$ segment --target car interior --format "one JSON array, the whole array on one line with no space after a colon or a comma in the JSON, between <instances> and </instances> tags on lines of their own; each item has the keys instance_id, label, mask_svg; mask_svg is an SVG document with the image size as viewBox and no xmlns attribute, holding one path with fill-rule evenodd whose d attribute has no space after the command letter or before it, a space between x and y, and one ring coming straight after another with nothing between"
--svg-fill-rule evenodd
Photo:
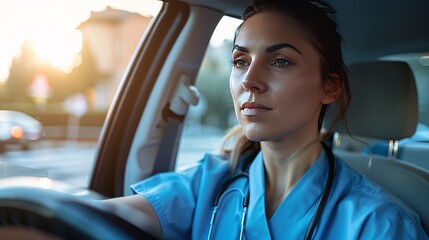
<instances>
[{"instance_id":1,"label":"car interior","mask_svg":"<svg viewBox=\"0 0 429 240\"><path fill-rule=\"evenodd\" d=\"M19 226L34 228L67 239L79 238L98 239L114 236L118 239L150 238L150 235L137 228L133 222L140 221L138 214L127 208L109 208L95 204L93 200L131 195L130 185L159 172L173 171L177 169L177 158L187 115L190 108L201 100L199 90L194 86L211 37L219 21L225 16L240 18L245 7L251 4L251 0L182 0L178 1L164 1L161 10L145 33L128 66L106 118L96 152L96 158L88 189L74 188L43 177L22 178L18 181L11 179L0 179L0 218L1 228ZM429 1L423 0L402 1L392 0L326 0L338 11L335 16L343 41L343 55L349 71L352 99L346 122L338 124L330 142L335 154L343 159L352 167L365 175L403 201L419 214L425 231L429 233L429 139L403 144L401 140L413 137L419 124L429 125L429 64L422 63L429 55L429 22L426 17L429 10ZM379 154L373 147L380 143L387 154ZM324 124L329 125L330 121L329 114L336 111L335 106L331 106Z\"/></svg>"}]
</instances>

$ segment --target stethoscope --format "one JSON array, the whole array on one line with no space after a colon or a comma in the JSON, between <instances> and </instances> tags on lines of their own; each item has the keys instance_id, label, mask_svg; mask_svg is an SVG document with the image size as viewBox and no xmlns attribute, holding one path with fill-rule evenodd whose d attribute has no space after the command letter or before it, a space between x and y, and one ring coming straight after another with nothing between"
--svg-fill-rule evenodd
<instances>
[{"instance_id":1,"label":"stethoscope","mask_svg":"<svg viewBox=\"0 0 429 240\"><path fill-rule=\"evenodd\" d=\"M309 240L312 238L313 234L319 220L324 209L333 184L335 163L334 156L331 148L322 141L322 145L324 150L328 156L329 161L328 175L326 184L323 191L322 196L319 202L316 210L312 217L308 226L306 232L304 239ZM213 204L214 206L210 221L210 225L207 239L210 239L211 237L216 217L219 201L226 190L230 184L240 178L249 178L249 172L250 164L256 156L256 154L251 155L253 156L248 157L243 160L244 164L238 165L236 169L238 169L225 180L217 193ZM243 209L241 220L240 232L239 239L243 239L245 226L246 222L246 216L249 204L250 190L248 190L246 195L244 198L242 203ZM250 161L246 160L250 158Z\"/></svg>"}]
</instances>

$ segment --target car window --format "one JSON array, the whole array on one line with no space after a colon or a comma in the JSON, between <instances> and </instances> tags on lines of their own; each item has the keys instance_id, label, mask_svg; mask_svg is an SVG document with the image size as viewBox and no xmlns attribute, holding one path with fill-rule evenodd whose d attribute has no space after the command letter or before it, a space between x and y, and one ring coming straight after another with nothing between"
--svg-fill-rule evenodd
<instances>
[{"instance_id":1,"label":"car window","mask_svg":"<svg viewBox=\"0 0 429 240\"><path fill-rule=\"evenodd\" d=\"M196 80L196 86L200 93L200 98L198 104L190 107L185 123L183 132L181 138L178 154L176 169L185 166L201 159L205 153L218 153L222 143L222 138L228 129L237 124L233 107L232 99L229 90L229 77L232 65L231 60L232 43L236 29L242 20L226 16L222 18L213 34L207 49Z\"/></svg>"},{"instance_id":2,"label":"car window","mask_svg":"<svg viewBox=\"0 0 429 240\"><path fill-rule=\"evenodd\" d=\"M104 121L122 77L146 29L161 8L162 1L77 1L67 0L57 1L39 0L33 1L16 0L0 2L0 79L0 177L25 176L45 176L80 186L88 186L88 178L93 166L98 141Z\"/></svg>"}]
</instances>

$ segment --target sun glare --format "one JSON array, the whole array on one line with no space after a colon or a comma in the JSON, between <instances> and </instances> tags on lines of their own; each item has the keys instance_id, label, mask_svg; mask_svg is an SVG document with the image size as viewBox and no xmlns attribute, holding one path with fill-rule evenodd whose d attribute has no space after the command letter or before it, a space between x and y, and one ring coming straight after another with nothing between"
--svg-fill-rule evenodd
<instances>
[{"instance_id":1,"label":"sun glare","mask_svg":"<svg viewBox=\"0 0 429 240\"><path fill-rule=\"evenodd\" d=\"M75 65L75 59L80 57L79 54L82 48L82 35L81 31L74 29L45 28L40 28L32 30L28 38L29 43L35 52L39 60L48 62L52 66L61 70L66 73L71 71Z\"/></svg>"},{"instance_id":2,"label":"sun glare","mask_svg":"<svg viewBox=\"0 0 429 240\"><path fill-rule=\"evenodd\" d=\"M135 12L139 14L147 16L156 14L160 6L153 8L153 1L145 0L55 0L14 0L6 1L0 1L0 29L1 33L0 44L0 85L5 83L9 75L9 69L13 60L19 53L23 44L27 42L35 52L41 62L46 62L64 72L69 72L81 62L81 58L80 53L82 49L82 33L77 28L79 24L87 20L91 15L91 11L95 12L102 11L109 6L116 9Z\"/></svg>"}]
</instances>

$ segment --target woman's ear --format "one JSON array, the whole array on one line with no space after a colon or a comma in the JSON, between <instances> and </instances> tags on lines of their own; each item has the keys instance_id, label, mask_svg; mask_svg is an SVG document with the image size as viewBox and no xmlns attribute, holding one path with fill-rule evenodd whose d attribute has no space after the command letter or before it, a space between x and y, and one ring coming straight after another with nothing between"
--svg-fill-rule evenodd
<instances>
[{"instance_id":1,"label":"woman's ear","mask_svg":"<svg viewBox=\"0 0 429 240\"><path fill-rule=\"evenodd\" d=\"M342 90L343 90L344 84L337 74L330 74L328 79L327 80L323 82L324 91L325 93L322 99L322 104L329 104L336 101L341 94Z\"/></svg>"}]
</instances>

